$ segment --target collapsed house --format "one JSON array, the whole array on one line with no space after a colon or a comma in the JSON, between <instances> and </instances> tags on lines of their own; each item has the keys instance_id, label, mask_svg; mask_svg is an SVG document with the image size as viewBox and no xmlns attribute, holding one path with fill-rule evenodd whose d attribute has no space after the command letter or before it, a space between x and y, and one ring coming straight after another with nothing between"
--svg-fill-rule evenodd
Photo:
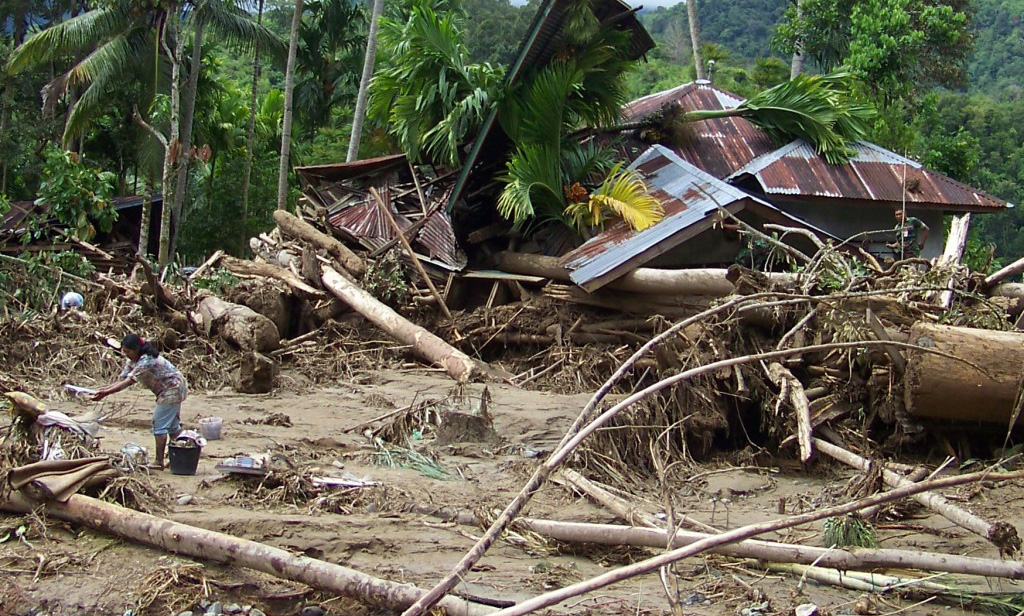
<instances>
[{"instance_id":1,"label":"collapsed house","mask_svg":"<svg viewBox=\"0 0 1024 616\"><path fill-rule=\"evenodd\" d=\"M138 254L142 227L142 214L146 197L136 195L113 198L113 206L118 215L110 231L97 230L96 235L88 242L67 238L58 224L47 215L47 204L34 201L14 202L0 221L0 254L15 255L26 253L36 254L48 252L73 251L86 259L99 271L123 272L130 268L134 255ZM161 194L155 194L150 197L152 205L146 254L157 254L159 246L159 229L163 199ZM30 236L30 229L33 224L40 225L42 232L38 238Z\"/></svg>"}]
</instances>

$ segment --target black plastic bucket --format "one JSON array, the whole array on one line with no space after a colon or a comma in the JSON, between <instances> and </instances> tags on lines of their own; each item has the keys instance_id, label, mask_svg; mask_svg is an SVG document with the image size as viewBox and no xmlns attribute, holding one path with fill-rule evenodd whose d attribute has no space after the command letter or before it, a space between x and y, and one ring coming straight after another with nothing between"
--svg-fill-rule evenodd
<instances>
[{"instance_id":1,"label":"black plastic bucket","mask_svg":"<svg viewBox=\"0 0 1024 616\"><path fill-rule=\"evenodd\" d=\"M168 453L170 472L177 475L195 475L197 471L201 451L201 447L181 447L173 444L169 444L168 449Z\"/></svg>"}]
</instances>

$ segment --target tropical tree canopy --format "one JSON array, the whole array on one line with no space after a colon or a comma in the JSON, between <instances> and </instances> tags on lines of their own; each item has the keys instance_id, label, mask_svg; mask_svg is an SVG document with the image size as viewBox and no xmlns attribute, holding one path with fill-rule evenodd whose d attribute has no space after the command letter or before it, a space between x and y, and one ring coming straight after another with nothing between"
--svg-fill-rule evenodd
<instances>
[{"instance_id":1,"label":"tropical tree canopy","mask_svg":"<svg viewBox=\"0 0 1024 616\"><path fill-rule=\"evenodd\" d=\"M65 141L83 135L89 121L101 110L106 97L129 81L156 84L167 79L167 67L160 58L161 44L174 45L162 40L168 9L191 17L216 34L226 43L241 51L248 51L258 41L261 49L279 53L283 50L282 41L269 30L254 23L248 14L226 0L188 1L173 5L169 9L163 4L142 4L128 0L106 0L87 12L58 23L27 38L10 56L7 69L14 73L68 57L82 57L70 69L54 78L44 89L44 107L52 108L72 87L82 92L67 118L64 134Z\"/></svg>"}]
</instances>

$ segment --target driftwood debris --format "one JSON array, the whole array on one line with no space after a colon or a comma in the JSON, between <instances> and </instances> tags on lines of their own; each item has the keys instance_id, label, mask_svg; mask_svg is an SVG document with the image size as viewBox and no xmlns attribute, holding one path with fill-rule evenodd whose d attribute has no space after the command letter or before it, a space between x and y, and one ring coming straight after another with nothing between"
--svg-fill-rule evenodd
<instances>
[{"instance_id":1,"label":"driftwood debris","mask_svg":"<svg viewBox=\"0 0 1024 616\"><path fill-rule=\"evenodd\" d=\"M203 329L208 335L217 334L227 342L244 351L270 351L276 349L280 342L280 335L275 324L268 318L247 307L225 301L215 296L209 296L200 301L197 310Z\"/></svg>"},{"instance_id":2,"label":"driftwood debris","mask_svg":"<svg viewBox=\"0 0 1024 616\"><path fill-rule=\"evenodd\" d=\"M395 583L368 575L356 570L308 557L295 555L283 549L184 524L125 508L77 494L70 497L66 503L51 502L43 506L46 513L63 520L179 554L253 569L284 579L302 583L323 591L357 599L368 604L391 610L400 610L414 603L424 592L412 585ZM446 597L441 604L450 616L483 616L494 610L454 597ZM0 510L23 514L38 511L40 504L12 491L6 500L0 501Z\"/></svg>"},{"instance_id":3,"label":"driftwood debris","mask_svg":"<svg viewBox=\"0 0 1024 616\"><path fill-rule=\"evenodd\" d=\"M330 266L322 266L322 281L326 288L344 302L401 343L408 345L415 354L443 368L456 381L465 382L481 374L481 366L473 359L422 327L412 323L356 285L348 281Z\"/></svg>"},{"instance_id":4,"label":"driftwood debris","mask_svg":"<svg viewBox=\"0 0 1024 616\"><path fill-rule=\"evenodd\" d=\"M780 399L787 397L796 415L796 423L801 462L807 463L813 454L812 439L812 430L809 400L802 384L794 375L779 362L771 362L768 366L769 377L780 387Z\"/></svg>"},{"instance_id":5,"label":"driftwood debris","mask_svg":"<svg viewBox=\"0 0 1024 616\"><path fill-rule=\"evenodd\" d=\"M366 266L362 259L340 241L320 231L308 223L283 210L275 210L274 215L274 220L283 233L288 236L307 241L327 251L337 262L342 267L353 276L360 277L365 273Z\"/></svg>"},{"instance_id":6,"label":"driftwood debris","mask_svg":"<svg viewBox=\"0 0 1024 616\"><path fill-rule=\"evenodd\" d=\"M727 270L702 268L672 270L648 268L638 268L608 284L607 289L637 293L688 296L726 296L734 293L734 285L726 278ZM538 255L508 252L503 252L498 254L498 265L502 270L514 273L543 276L558 281L570 281L570 272L561 266L558 258ZM774 282L789 283L796 281L798 276L785 273L772 273L767 275L768 279Z\"/></svg>"},{"instance_id":7,"label":"driftwood debris","mask_svg":"<svg viewBox=\"0 0 1024 616\"><path fill-rule=\"evenodd\" d=\"M910 328L910 344L945 352L965 361L957 361L937 354L912 350L908 352L905 385L912 401L912 408L908 409L916 416L923 417L1008 425L1014 409L1024 365L1024 333L949 326L921 322Z\"/></svg>"},{"instance_id":8,"label":"driftwood debris","mask_svg":"<svg viewBox=\"0 0 1024 616\"><path fill-rule=\"evenodd\" d=\"M913 495L914 500L957 525L990 541L1003 552L1012 555L1020 551L1021 542L1016 529L1013 525L1006 522L991 523L958 507L939 495L924 492ZM819 451L843 463L865 472L871 470L871 462L864 458L824 440L814 438L814 444ZM886 484L894 487L903 488L917 484L883 467L881 476Z\"/></svg>"},{"instance_id":9,"label":"driftwood debris","mask_svg":"<svg viewBox=\"0 0 1024 616\"><path fill-rule=\"evenodd\" d=\"M221 261L224 267L233 272L244 275L271 278L284 282L300 296L308 298L322 298L325 294L311 286L290 270L270 264L244 260L228 256L224 256Z\"/></svg>"}]
</instances>

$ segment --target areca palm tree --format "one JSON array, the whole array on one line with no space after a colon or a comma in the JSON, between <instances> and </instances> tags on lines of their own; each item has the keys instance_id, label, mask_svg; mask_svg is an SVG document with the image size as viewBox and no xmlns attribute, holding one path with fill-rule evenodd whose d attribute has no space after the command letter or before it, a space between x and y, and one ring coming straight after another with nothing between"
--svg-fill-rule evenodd
<instances>
[{"instance_id":1,"label":"areca palm tree","mask_svg":"<svg viewBox=\"0 0 1024 616\"><path fill-rule=\"evenodd\" d=\"M489 64L470 64L468 50L462 43L459 16L452 11L439 12L443 7L438 0L413 0L407 21L403 22L381 18L380 38L389 51L388 64L376 72L370 89L369 113L387 126L411 160L419 162L425 160L451 166L457 165L460 159L459 146L473 136L495 103L504 74L503 68Z\"/></svg>"},{"instance_id":2,"label":"areca palm tree","mask_svg":"<svg viewBox=\"0 0 1024 616\"><path fill-rule=\"evenodd\" d=\"M181 0L163 3L144 4L128 0L107 0L91 10L39 32L30 37L12 53L7 67L14 72L66 57L82 57L70 69L49 83L44 92L44 103L54 105L73 87L82 91L67 117L64 133L65 142L82 134L91 119L102 109L106 97L127 80L154 84L154 95L160 79L170 73L168 89L170 101L169 125L166 136L155 129L138 115L139 121L164 147L164 161L161 187L165 203L161 224L160 262L164 266L169 260L174 169L181 157L180 113L181 107L181 68L184 63L185 42L190 29L206 28L216 33L220 39L242 50L249 50L257 40L266 48L281 49L281 42L272 32L252 22L247 14L229 0Z\"/></svg>"}]
</instances>

